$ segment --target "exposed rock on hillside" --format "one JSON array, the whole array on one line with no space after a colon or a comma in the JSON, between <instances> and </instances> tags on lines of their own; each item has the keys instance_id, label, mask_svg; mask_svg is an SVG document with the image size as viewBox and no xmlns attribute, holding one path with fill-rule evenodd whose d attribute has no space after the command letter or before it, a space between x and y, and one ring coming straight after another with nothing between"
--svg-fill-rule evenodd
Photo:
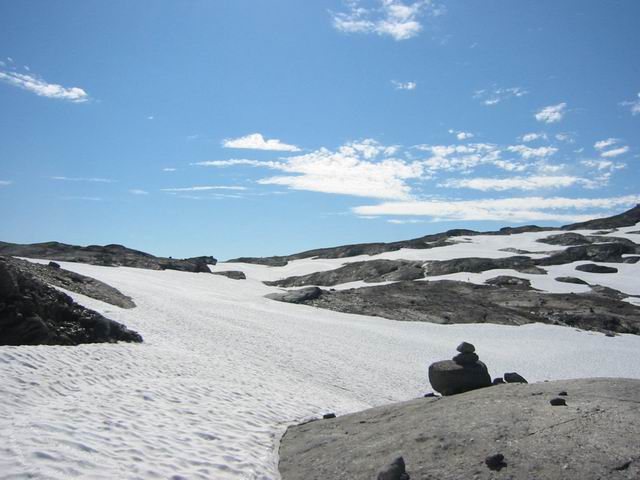
<instances>
[{"instance_id":1,"label":"exposed rock on hillside","mask_svg":"<svg viewBox=\"0 0 640 480\"><path fill-rule=\"evenodd\" d=\"M517 480L587 480L640 478L640 460L636 442L640 435L640 380L598 378L531 384L503 384L448 397L424 398L290 427L282 439L279 452L279 468L283 480L324 480L328 479L371 480L392 459L402 455L409 478L443 480L507 478ZM556 407L549 404L553 398L562 398L567 406ZM500 473L493 466L492 458L500 460Z\"/></svg>"},{"instance_id":2,"label":"exposed rock on hillside","mask_svg":"<svg viewBox=\"0 0 640 480\"><path fill-rule=\"evenodd\" d=\"M123 308L134 308L135 304L132 299L113 287L95 279L62 268L54 262L50 262L49 265L32 263L27 261L15 259L11 259L10 262L18 268L22 272L27 273L45 283L52 285L77 293Z\"/></svg>"},{"instance_id":3,"label":"exposed rock on hillside","mask_svg":"<svg viewBox=\"0 0 640 480\"><path fill-rule=\"evenodd\" d=\"M338 284L361 280L368 283L390 281L412 280L424 277L424 272L422 268L423 262L417 262L398 260L373 260L369 261L348 263L337 269L313 273L308 275L301 276L270 282L265 282L266 284L284 287L294 287L308 285L315 285L330 286Z\"/></svg>"},{"instance_id":4,"label":"exposed rock on hillside","mask_svg":"<svg viewBox=\"0 0 640 480\"><path fill-rule=\"evenodd\" d=\"M103 246L93 245L84 247L55 242L50 242L31 244L17 244L0 242L0 255L6 255L22 257L84 263L95 265L112 266L120 266L142 268L154 270L163 270L167 269L192 272L211 272L207 264L216 264L217 260L209 256L196 257L185 259L179 259L156 257L150 254L114 244Z\"/></svg>"},{"instance_id":5,"label":"exposed rock on hillside","mask_svg":"<svg viewBox=\"0 0 640 480\"><path fill-rule=\"evenodd\" d=\"M423 262L399 260L373 260L348 263L336 269L282 279L265 283L269 285L284 287L292 287L312 285L331 286L360 280L369 283L418 279L427 276L439 276L463 272L476 273L497 269L512 269L522 273L535 274L543 274L547 272L540 266L560 265L577 261L587 260L597 262L624 263L635 263L640 260L640 256L629 257L625 255L638 253L640 246L630 243L610 242L569 247L564 250L540 259L534 259L528 256L520 255L502 258L479 258L473 257Z\"/></svg>"},{"instance_id":6,"label":"exposed rock on hillside","mask_svg":"<svg viewBox=\"0 0 640 480\"><path fill-rule=\"evenodd\" d=\"M0 256L0 345L75 345L83 343L116 342L116 341L141 342L142 338L139 334L128 329L123 325L106 318L94 311L85 308L77 304L67 295L47 285L40 279L22 269L18 260Z\"/></svg>"},{"instance_id":7,"label":"exposed rock on hillside","mask_svg":"<svg viewBox=\"0 0 640 480\"><path fill-rule=\"evenodd\" d=\"M214 271L213 274L227 277L228 278L235 280L245 280L246 276L244 272L240 271Z\"/></svg>"},{"instance_id":8,"label":"exposed rock on hillside","mask_svg":"<svg viewBox=\"0 0 640 480\"><path fill-rule=\"evenodd\" d=\"M585 222L575 223L561 227L562 230L590 230L611 229L623 227L632 226L639 222L640 222L640 203L633 208L620 214L609 217L590 220Z\"/></svg>"},{"instance_id":9,"label":"exposed rock on hillside","mask_svg":"<svg viewBox=\"0 0 640 480\"><path fill-rule=\"evenodd\" d=\"M442 324L467 323L490 323L516 325L538 322L582 328L587 330L610 331L621 333L640 333L640 308L617 298L595 292L576 294L552 294L525 288L520 284L517 289L511 286L476 285L464 282L452 281L423 282L419 281L405 281L391 284L334 291L322 290L312 299L299 300L295 302L342 312L375 316L404 321L424 321ZM280 298L270 297L282 301L289 301L283 294ZM285 294L295 295L296 289Z\"/></svg>"}]
</instances>

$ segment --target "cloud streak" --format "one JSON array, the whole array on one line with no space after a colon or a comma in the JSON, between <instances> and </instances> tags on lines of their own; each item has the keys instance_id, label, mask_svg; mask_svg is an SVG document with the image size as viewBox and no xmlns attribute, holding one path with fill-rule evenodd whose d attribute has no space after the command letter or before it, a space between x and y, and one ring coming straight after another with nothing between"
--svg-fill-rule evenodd
<instances>
[{"instance_id":1,"label":"cloud streak","mask_svg":"<svg viewBox=\"0 0 640 480\"><path fill-rule=\"evenodd\" d=\"M515 222L538 221L558 221L565 222L582 221L601 216L603 212L593 213L581 213L585 210L609 210L624 207L631 207L640 201L640 195L629 195L619 197L597 198L535 197L522 197L495 199L453 200L438 200L403 202L388 202L377 205L361 206L352 209L353 213L360 215L382 216L386 215L401 216L414 216L427 217L433 220L468 221L510 221Z\"/></svg>"},{"instance_id":2,"label":"cloud streak","mask_svg":"<svg viewBox=\"0 0 640 480\"><path fill-rule=\"evenodd\" d=\"M50 179L57 181L81 182L98 183L114 183L114 180L106 178L96 177L74 177L58 176L54 176Z\"/></svg>"},{"instance_id":3,"label":"cloud streak","mask_svg":"<svg viewBox=\"0 0 640 480\"><path fill-rule=\"evenodd\" d=\"M75 103L81 103L89 101L89 96L84 89L77 87L64 87L61 85L47 82L43 79L32 74L25 74L12 71L0 71L0 81L31 92L39 96L43 97L63 100Z\"/></svg>"}]
</instances>

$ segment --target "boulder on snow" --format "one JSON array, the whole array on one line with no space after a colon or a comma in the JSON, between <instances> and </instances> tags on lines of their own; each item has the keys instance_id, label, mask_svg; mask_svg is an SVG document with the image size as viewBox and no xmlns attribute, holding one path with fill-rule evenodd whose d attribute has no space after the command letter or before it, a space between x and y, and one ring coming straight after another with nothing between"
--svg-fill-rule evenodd
<instances>
[{"instance_id":1,"label":"boulder on snow","mask_svg":"<svg viewBox=\"0 0 640 480\"><path fill-rule=\"evenodd\" d=\"M615 273L619 272L617 268L594 264L584 264L576 266L576 270L591 273L600 273L602 274Z\"/></svg>"},{"instance_id":2,"label":"boulder on snow","mask_svg":"<svg viewBox=\"0 0 640 480\"><path fill-rule=\"evenodd\" d=\"M289 303L300 303L318 298L322 294L322 290L317 287L308 287L279 293L274 293L266 295L266 298Z\"/></svg>"}]
</instances>

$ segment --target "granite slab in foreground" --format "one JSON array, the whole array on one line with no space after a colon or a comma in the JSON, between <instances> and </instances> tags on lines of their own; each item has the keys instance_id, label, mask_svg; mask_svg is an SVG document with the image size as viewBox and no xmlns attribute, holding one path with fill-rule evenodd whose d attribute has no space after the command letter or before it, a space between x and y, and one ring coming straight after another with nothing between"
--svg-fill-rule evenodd
<instances>
[{"instance_id":1,"label":"granite slab in foreground","mask_svg":"<svg viewBox=\"0 0 640 480\"><path fill-rule=\"evenodd\" d=\"M279 467L283 480L372 480L394 457L403 456L411 480L508 479L566 480L625 479L640 479L640 380L613 378L593 378L529 384L503 384L448 397L424 398L290 427L281 441ZM484 461L496 453L505 457L498 469L490 469ZM563 398L567 405L553 406L551 400Z\"/></svg>"}]
</instances>

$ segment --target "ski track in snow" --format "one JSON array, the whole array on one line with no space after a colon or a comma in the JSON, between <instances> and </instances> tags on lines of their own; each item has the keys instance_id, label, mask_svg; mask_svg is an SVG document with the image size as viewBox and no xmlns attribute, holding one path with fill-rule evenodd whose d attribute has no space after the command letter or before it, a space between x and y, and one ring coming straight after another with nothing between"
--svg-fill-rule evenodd
<instances>
[{"instance_id":1,"label":"ski track in snow","mask_svg":"<svg viewBox=\"0 0 640 480\"><path fill-rule=\"evenodd\" d=\"M444 325L392 321L374 317L358 316L271 301L262 296L280 289L265 286L259 281L340 266L348 260L298 260L291 266L277 268L244 264L221 264L212 268L245 270L249 280L238 281L215 275L94 266L60 262L64 268L107 282L133 298L138 307L127 311L71 292L72 298L142 333L144 344L103 344L68 347L42 346L0 347L0 436L0 471L3 478L182 479L278 479L276 449L285 426L329 412L342 414L386 403L414 398L428 392L427 367L431 362L451 357L462 339L474 343L493 376L515 370L531 381L599 376L640 378L640 365L637 361L640 336L625 335L610 338L600 334L541 324L521 326L483 325ZM510 247L541 251L563 249L533 241L554 231L505 237L469 237L470 242L437 249L392 252L374 257L352 258L347 261L377 258L441 259L465 256L512 256L498 249ZM561 266L544 276L517 274L531 279L569 274ZM587 279L588 274L566 267L572 275ZM483 282L490 273L476 275L472 281ZM640 235L624 234L638 242ZM587 287L554 283L576 289Z\"/></svg>"}]
</instances>

